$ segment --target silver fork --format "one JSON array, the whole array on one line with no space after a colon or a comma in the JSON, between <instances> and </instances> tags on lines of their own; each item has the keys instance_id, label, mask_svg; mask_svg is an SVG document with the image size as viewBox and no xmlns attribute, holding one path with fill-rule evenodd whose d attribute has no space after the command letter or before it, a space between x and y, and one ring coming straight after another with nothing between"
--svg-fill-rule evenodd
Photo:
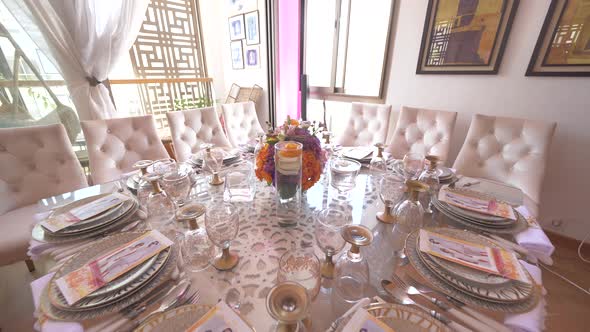
<instances>
[{"instance_id":1,"label":"silver fork","mask_svg":"<svg viewBox=\"0 0 590 332\"><path fill-rule=\"evenodd\" d=\"M435 290L428 286L418 281L410 275L407 275L410 285L422 293L433 293L444 297L457 307L473 317L480 322L491 327L494 331L507 332L511 332L508 328L494 319L471 308L464 303L452 297Z\"/></svg>"}]
</instances>

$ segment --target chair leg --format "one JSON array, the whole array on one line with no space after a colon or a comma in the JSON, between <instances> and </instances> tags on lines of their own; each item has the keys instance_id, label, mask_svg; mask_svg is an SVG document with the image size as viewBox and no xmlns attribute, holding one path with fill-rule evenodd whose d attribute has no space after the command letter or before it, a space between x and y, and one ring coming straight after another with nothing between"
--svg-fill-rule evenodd
<instances>
[{"instance_id":1,"label":"chair leg","mask_svg":"<svg viewBox=\"0 0 590 332\"><path fill-rule=\"evenodd\" d=\"M29 271L30 272L34 272L35 270L35 266L33 261L29 259L26 259L25 262Z\"/></svg>"}]
</instances>

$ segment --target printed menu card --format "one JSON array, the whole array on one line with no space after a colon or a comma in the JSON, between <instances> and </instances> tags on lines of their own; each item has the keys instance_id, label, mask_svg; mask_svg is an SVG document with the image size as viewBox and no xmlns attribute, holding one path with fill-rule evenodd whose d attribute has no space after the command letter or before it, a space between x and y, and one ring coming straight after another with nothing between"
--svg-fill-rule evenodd
<instances>
[{"instance_id":1,"label":"printed menu card","mask_svg":"<svg viewBox=\"0 0 590 332\"><path fill-rule=\"evenodd\" d=\"M499 202L494 199L490 200L477 197L468 194L466 191L457 192L448 187L443 187L439 192L438 200L460 208L488 215L496 216L512 220L516 220L516 216L511 206L507 203Z\"/></svg>"},{"instance_id":2,"label":"printed menu card","mask_svg":"<svg viewBox=\"0 0 590 332\"><path fill-rule=\"evenodd\" d=\"M510 279L520 281L525 283L529 283L523 268L515 254L512 252L498 248L493 248L478 244L464 241L433 232L421 229L419 236L419 247L420 251L455 263L481 271L498 275Z\"/></svg>"},{"instance_id":3,"label":"printed menu card","mask_svg":"<svg viewBox=\"0 0 590 332\"><path fill-rule=\"evenodd\" d=\"M56 280L56 284L64 296L69 305L71 305L98 289L170 246L174 243L155 229L142 235L136 239L92 260L83 266Z\"/></svg>"},{"instance_id":4,"label":"printed menu card","mask_svg":"<svg viewBox=\"0 0 590 332\"><path fill-rule=\"evenodd\" d=\"M41 225L50 231L55 232L79 222L88 219L106 211L130 199L130 197L120 193L116 192L108 195L72 209L65 213L51 216L41 222Z\"/></svg>"},{"instance_id":5,"label":"printed menu card","mask_svg":"<svg viewBox=\"0 0 590 332\"><path fill-rule=\"evenodd\" d=\"M220 302L188 329L185 332L203 332L216 331L222 332L253 331L241 318L238 314L231 309L224 301L220 301Z\"/></svg>"},{"instance_id":6,"label":"printed menu card","mask_svg":"<svg viewBox=\"0 0 590 332\"><path fill-rule=\"evenodd\" d=\"M372 315L365 309L361 308L356 311L344 328L343 331L351 331L374 332L394 332L394 330L378 319Z\"/></svg>"}]
</instances>

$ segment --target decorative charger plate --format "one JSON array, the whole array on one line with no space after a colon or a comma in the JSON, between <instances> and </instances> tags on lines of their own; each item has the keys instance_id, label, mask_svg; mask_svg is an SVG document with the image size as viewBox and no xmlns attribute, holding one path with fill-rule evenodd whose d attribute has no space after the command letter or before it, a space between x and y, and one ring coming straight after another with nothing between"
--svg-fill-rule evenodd
<instances>
[{"instance_id":1,"label":"decorative charger plate","mask_svg":"<svg viewBox=\"0 0 590 332\"><path fill-rule=\"evenodd\" d=\"M80 311L74 311L62 310L52 305L51 304L48 293L49 287L45 287L40 299L40 310L51 319L56 320L78 321L100 317L117 312L142 299L148 295L152 291L156 288L172 278L173 274L178 272L177 262L178 250L175 245L172 245L169 257L165 264L162 268L160 272L155 275L152 280L146 283L135 292L109 305L90 310Z\"/></svg>"},{"instance_id":2,"label":"decorative charger plate","mask_svg":"<svg viewBox=\"0 0 590 332\"><path fill-rule=\"evenodd\" d=\"M214 307L210 305L203 305L193 304L179 307L175 309L158 314L145 321L133 331L138 332L156 332L160 331L164 332L173 331L185 331L195 323Z\"/></svg>"},{"instance_id":3,"label":"decorative charger plate","mask_svg":"<svg viewBox=\"0 0 590 332\"><path fill-rule=\"evenodd\" d=\"M121 216L115 221L103 227L96 228L86 232L64 236L55 236L45 231L45 229L39 224L35 225L32 231L32 238L37 241L47 243L64 243L73 242L111 232L124 227L132 221L132 217L138 209L138 204L134 201L133 207L123 215Z\"/></svg>"},{"instance_id":4,"label":"decorative charger plate","mask_svg":"<svg viewBox=\"0 0 590 332\"><path fill-rule=\"evenodd\" d=\"M476 306L490 310L508 313L520 313L529 311L535 307L541 297L539 286L533 285L533 291L529 297L519 302L503 303L485 300L464 291L441 277L430 269L422 260L416 246L416 241L418 237L418 232L413 232L406 238L405 252L411 264L414 268L422 277L430 282L434 286L444 293L461 301Z\"/></svg>"},{"instance_id":5,"label":"decorative charger plate","mask_svg":"<svg viewBox=\"0 0 590 332\"><path fill-rule=\"evenodd\" d=\"M95 230L99 228L105 227L112 223L117 221L120 218L128 213L135 205L134 199L130 199L122 203L103 213L104 216L91 222L85 220L67 227L56 232L52 232L46 229L44 230L53 236L68 236L77 235Z\"/></svg>"},{"instance_id":6,"label":"decorative charger plate","mask_svg":"<svg viewBox=\"0 0 590 332\"><path fill-rule=\"evenodd\" d=\"M424 311L408 305L402 305L387 303L373 303L363 308L395 331L409 331L450 332L451 330L441 322L437 320ZM340 332L344 332L344 328L352 317L352 313L341 320L335 331Z\"/></svg>"},{"instance_id":7,"label":"decorative charger plate","mask_svg":"<svg viewBox=\"0 0 590 332\"><path fill-rule=\"evenodd\" d=\"M486 216L486 218L478 218L484 215L476 212L475 212L462 209L441 201L437 198L433 196L433 204L437 206L440 210L444 210L445 214L473 223L489 227L502 228L507 228L513 226L518 221L509 219L496 217L495 218L498 218L494 220L487 218L492 216Z\"/></svg>"},{"instance_id":8,"label":"decorative charger plate","mask_svg":"<svg viewBox=\"0 0 590 332\"><path fill-rule=\"evenodd\" d=\"M73 209L84 205L109 195L109 193L100 194L88 197L66 204L55 209L51 212L47 218L48 219L67 213ZM87 223L91 223L97 220L100 220L104 218L114 211L115 207L96 215L85 220L81 221L77 224L82 225Z\"/></svg>"},{"instance_id":9,"label":"decorative charger plate","mask_svg":"<svg viewBox=\"0 0 590 332\"><path fill-rule=\"evenodd\" d=\"M90 294L72 305L69 305L56 284L55 281L65 275L83 266L90 261L141 236L145 232L126 232L113 235L98 241L90 247L84 250L67 261L54 275L49 283L49 298L52 305L62 310L75 311L80 311L89 310L104 306L130 295L152 279L161 269L165 264L169 257L170 253L170 248L165 249L158 254L143 263L117 278L104 287L96 291L100 292Z\"/></svg>"}]
</instances>

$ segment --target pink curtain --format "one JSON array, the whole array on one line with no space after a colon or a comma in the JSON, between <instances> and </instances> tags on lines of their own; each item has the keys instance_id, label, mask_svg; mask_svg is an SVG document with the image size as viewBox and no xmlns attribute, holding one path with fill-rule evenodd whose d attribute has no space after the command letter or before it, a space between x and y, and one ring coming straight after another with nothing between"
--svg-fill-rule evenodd
<instances>
[{"instance_id":1,"label":"pink curtain","mask_svg":"<svg viewBox=\"0 0 590 332\"><path fill-rule=\"evenodd\" d=\"M300 0L278 0L278 36L277 40L278 52L276 85L277 97L276 120L278 125L282 124L285 120L287 116L297 119L301 117L300 65L300 60L299 56L300 52Z\"/></svg>"}]
</instances>

